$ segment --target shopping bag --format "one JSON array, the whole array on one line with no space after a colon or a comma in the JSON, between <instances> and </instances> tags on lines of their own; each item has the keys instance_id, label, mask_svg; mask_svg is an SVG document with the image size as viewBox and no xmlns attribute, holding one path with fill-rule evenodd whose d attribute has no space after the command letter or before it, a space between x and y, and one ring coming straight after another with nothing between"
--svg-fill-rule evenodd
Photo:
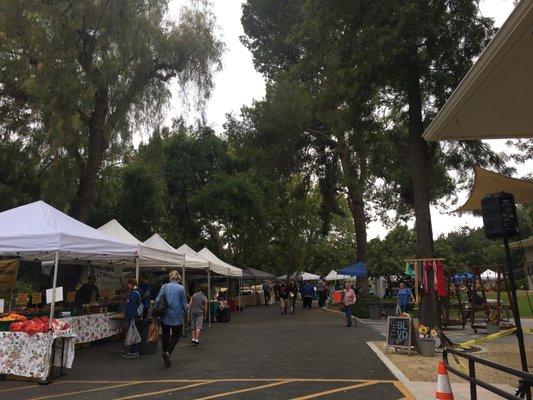
<instances>
[{"instance_id":1,"label":"shopping bag","mask_svg":"<svg viewBox=\"0 0 533 400\"><path fill-rule=\"evenodd\" d=\"M147 342L157 344L159 341L159 323L157 320L153 320L149 326Z\"/></svg>"},{"instance_id":2,"label":"shopping bag","mask_svg":"<svg viewBox=\"0 0 533 400\"><path fill-rule=\"evenodd\" d=\"M132 321L129 326L125 341L125 345L127 346L142 342L141 341L141 338L134 321Z\"/></svg>"}]
</instances>

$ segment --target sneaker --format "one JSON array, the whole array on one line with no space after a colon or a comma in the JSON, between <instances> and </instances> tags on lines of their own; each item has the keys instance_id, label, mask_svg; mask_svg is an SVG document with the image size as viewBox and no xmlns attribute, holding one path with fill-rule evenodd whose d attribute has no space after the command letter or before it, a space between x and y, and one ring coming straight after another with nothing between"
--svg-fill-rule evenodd
<instances>
[{"instance_id":1,"label":"sneaker","mask_svg":"<svg viewBox=\"0 0 533 400\"><path fill-rule=\"evenodd\" d=\"M165 352L161 354L164 362L164 364L166 367L170 367L171 363L170 357L169 353Z\"/></svg>"},{"instance_id":2,"label":"sneaker","mask_svg":"<svg viewBox=\"0 0 533 400\"><path fill-rule=\"evenodd\" d=\"M134 353L129 352L125 354L122 354L121 357L123 358L130 358L130 356Z\"/></svg>"},{"instance_id":3,"label":"sneaker","mask_svg":"<svg viewBox=\"0 0 533 400\"><path fill-rule=\"evenodd\" d=\"M194 338L191 342L191 345L194 346L196 344Z\"/></svg>"},{"instance_id":4,"label":"sneaker","mask_svg":"<svg viewBox=\"0 0 533 400\"><path fill-rule=\"evenodd\" d=\"M195 342L197 347L200 343L199 340L196 340Z\"/></svg>"},{"instance_id":5,"label":"sneaker","mask_svg":"<svg viewBox=\"0 0 533 400\"><path fill-rule=\"evenodd\" d=\"M129 353L124 356L124 358L131 359L138 358L140 357L139 353Z\"/></svg>"}]
</instances>

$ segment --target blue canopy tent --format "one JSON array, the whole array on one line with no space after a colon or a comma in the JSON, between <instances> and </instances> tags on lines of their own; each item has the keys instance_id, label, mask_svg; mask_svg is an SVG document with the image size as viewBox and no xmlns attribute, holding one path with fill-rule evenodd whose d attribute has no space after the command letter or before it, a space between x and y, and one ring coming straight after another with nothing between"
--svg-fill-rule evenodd
<instances>
[{"instance_id":1,"label":"blue canopy tent","mask_svg":"<svg viewBox=\"0 0 533 400\"><path fill-rule=\"evenodd\" d=\"M366 277L367 275L367 266L364 262L360 261L344 268L338 272L339 274L344 275L348 275L354 277Z\"/></svg>"},{"instance_id":2,"label":"blue canopy tent","mask_svg":"<svg viewBox=\"0 0 533 400\"><path fill-rule=\"evenodd\" d=\"M469 272L458 272L452 277L452 281L457 282L472 281L473 279L473 274Z\"/></svg>"}]
</instances>

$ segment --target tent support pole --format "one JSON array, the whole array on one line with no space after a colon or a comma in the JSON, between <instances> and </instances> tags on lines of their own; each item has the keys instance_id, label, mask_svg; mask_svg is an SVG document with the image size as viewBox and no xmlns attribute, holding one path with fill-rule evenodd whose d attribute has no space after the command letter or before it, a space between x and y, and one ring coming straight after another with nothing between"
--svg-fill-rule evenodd
<instances>
[{"instance_id":1,"label":"tent support pole","mask_svg":"<svg viewBox=\"0 0 533 400\"><path fill-rule=\"evenodd\" d=\"M135 277L138 284L139 281L139 268L140 270L139 263L139 259L138 256L135 260Z\"/></svg>"},{"instance_id":2,"label":"tent support pole","mask_svg":"<svg viewBox=\"0 0 533 400\"><path fill-rule=\"evenodd\" d=\"M210 266L210 262L209 264L209 268L207 272L207 281L208 301L209 305L208 312L208 326L211 327L211 283Z\"/></svg>"},{"instance_id":3,"label":"tent support pole","mask_svg":"<svg viewBox=\"0 0 533 400\"><path fill-rule=\"evenodd\" d=\"M56 251L55 255L54 270L53 280L52 291L53 289L52 295L52 299L50 311L49 325L49 329L53 328L52 327L52 320L54 315L56 298L57 275L58 274L59 252L60 251Z\"/></svg>"},{"instance_id":4,"label":"tent support pole","mask_svg":"<svg viewBox=\"0 0 533 400\"><path fill-rule=\"evenodd\" d=\"M185 291L186 296L187 296L187 292L186 275L185 264L183 264L182 269L182 284Z\"/></svg>"}]
</instances>

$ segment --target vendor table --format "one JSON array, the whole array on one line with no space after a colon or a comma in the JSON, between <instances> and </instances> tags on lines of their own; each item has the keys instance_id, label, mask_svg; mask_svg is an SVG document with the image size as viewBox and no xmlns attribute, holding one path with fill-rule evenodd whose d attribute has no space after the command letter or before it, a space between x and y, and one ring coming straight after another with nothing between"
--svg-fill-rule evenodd
<instances>
[{"instance_id":1,"label":"vendor table","mask_svg":"<svg viewBox=\"0 0 533 400\"><path fill-rule=\"evenodd\" d=\"M74 357L74 333L69 328L68 330L39 333L33 335L23 332L0 332L0 374L13 375L38 379L44 382L48 378L51 370L52 356L54 352L54 365L61 367L71 368ZM57 342L63 342L60 346Z\"/></svg>"},{"instance_id":2,"label":"vendor table","mask_svg":"<svg viewBox=\"0 0 533 400\"><path fill-rule=\"evenodd\" d=\"M67 323L76 336L75 343L86 343L110 337L123 332L123 326L118 319L116 319L114 313L102 313L98 314L93 314L61 318L59 318Z\"/></svg>"}]
</instances>

